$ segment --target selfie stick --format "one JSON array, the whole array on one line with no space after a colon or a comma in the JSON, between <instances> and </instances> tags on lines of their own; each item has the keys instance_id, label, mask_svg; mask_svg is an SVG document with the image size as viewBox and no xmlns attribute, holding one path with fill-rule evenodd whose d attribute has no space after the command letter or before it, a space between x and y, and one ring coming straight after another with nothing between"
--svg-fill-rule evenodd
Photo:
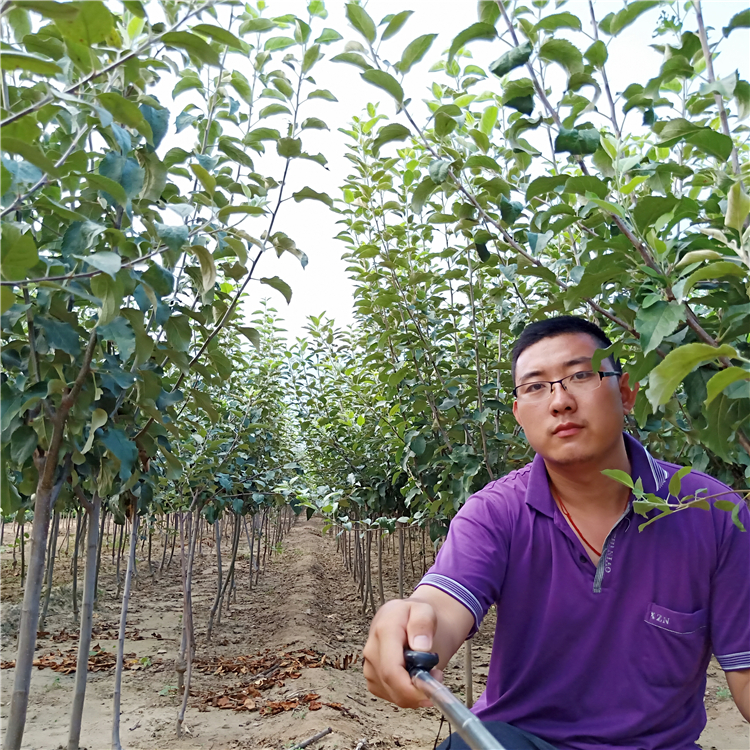
<instances>
[{"instance_id":1,"label":"selfie stick","mask_svg":"<svg viewBox=\"0 0 750 750\"><path fill-rule=\"evenodd\" d=\"M440 682L429 673L438 663L440 656L436 653L405 650L404 655L407 669L416 688L426 695L441 712L472 750L507 750L484 727L479 719L466 708L463 703Z\"/></svg>"}]
</instances>

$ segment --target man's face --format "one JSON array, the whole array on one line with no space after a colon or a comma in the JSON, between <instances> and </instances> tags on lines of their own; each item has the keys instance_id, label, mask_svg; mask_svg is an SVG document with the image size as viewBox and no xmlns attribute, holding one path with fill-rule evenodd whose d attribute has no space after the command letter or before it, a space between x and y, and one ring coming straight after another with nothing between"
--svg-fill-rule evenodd
<instances>
[{"instance_id":1,"label":"man's face","mask_svg":"<svg viewBox=\"0 0 750 750\"><path fill-rule=\"evenodd\" d=\"M638 388L629 387L629 375L604 378L596 390L575 394L556 383L551 396L529 401L514 401L513 412L533 449L547 460L564 465L596 461L607 456L621 439L623 418L633 407ZM582 332L546 338L523 350L516 363L516 386L535 381L554 381L580 371L591 370L591 360L598 346L592 337ZM611 360L603 360L600 370L611 371Z\"/></svg>"}]
</instances>

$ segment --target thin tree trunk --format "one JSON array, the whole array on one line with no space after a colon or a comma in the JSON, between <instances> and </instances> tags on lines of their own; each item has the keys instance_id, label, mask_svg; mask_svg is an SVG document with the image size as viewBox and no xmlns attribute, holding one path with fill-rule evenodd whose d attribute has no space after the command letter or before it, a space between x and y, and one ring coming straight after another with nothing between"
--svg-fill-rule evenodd
<instances>
[{"instance_id":1,"label":"thin tree trunk","mask_svg":"<svg viewBox=\"0 0 750 750\"><path fill-rule=\"evenodd\" d=\"M105 505L101 512L101 521L96 560L96 569L94 587L94 604L96 604L98 597L98 583L101 566L101 559L105 536L107 515L107 509Z\"/></svg>"},{"instance_id":2,"label":"thin tree trunk","mask_svg":"<svg viewBox=\"0 0 750 750\"><path fill-rule=\"evenodd\" d=\"M20 583L23 589L25 582L25 525L26 524L22 523L20 529L20 538L21 542L20 553L21 564Z\"/></svg>"},{"instance_id":3,"label":"thin tree trunk","mask_svg":"<svg viewBox=\"0 0 750 750\"><path fill-rule=\"evenodd\" d=\"M93 610L96 588L97 561L99 549L99 518L101 507L101 499L96 491L92 499L89 517L82 606L73 701L68 742L68 750L79 750L79 746L88 672L88 659L91 643L93 616Z\"/></svg>"},{"instance_id":4,"label":"thin tree trunk","mask_svg":"<svg viewBox=\"0 0 750 750\"><path fill-rule=\"evenodd\" d=\"M211 643L211 638L215 616L221 600L223 579L221 552L220 548L221 536L220 519L217 519L214 524L215 532L217 559L217 571L218 575L217 590L213 605L210 611L209 619L206 636L207 643ZM219 625L220 623L220 615L219 617Z\"/></svg>"},{"instance_id":5,"label":"thin tree trunk","mask_svg":"<svg viewBox=\"0 0 750 750\"><path fill-rule=\"evenodd\" d=\"M465 641L464 660L464 676L465 686L466 706L470 709L473 705L473 675L472 664L473 660L472 653L472 641L470 640Z\"/></svg>"},{"instance_id":6,"label":"thin tree trunk","mask_svg":"<svg viewBox=\"0 0 750 750\"><path fill-rule=\"evenodd\" d=\"M181 736L184 719L189 695L195 646L192 603L192 575L196 541L200 518L200 510L195 509L196 520L190 544L190 549L184 581L183 599L184 603L183 610L183 627L186 633L187 657L187 670L181 705L177 720L177 737Z\"/></svg>"},{"instance_id":7,"label":"thin tree trunk","mask_svg":"<svg viewBox=\"0 0 750 750\"><path fill-rule=\"evenodd\" d=\"M175 514L175 529L172 537L172 541L170 555L169 560L167 564L167 571L170 568L174 553L176 543L177 535L177 514Z\"/></svg>"},{"instance_id":8,"label":"thin tree trunk","mask_svg":"<svg viewBox=\"0 0 750 750\"><path fill-rule=\"evenodd\" d=\"M170 513L165 514L166 525L164 543L162 555L159 568L160 577L165 567L167 550L169 545L169 525Z\"/></svg>"},{"instance_id":9,"label":"thin tree trunk","mask_svg":"<svg viewBox=\"0 0 750 750\"><path fill-rule=\"evenodd\" d=\"M382 607L385 604L383 577L383 535L382 531L379 527L377 531L378 537L378 582L380 606Z\"/></svg>"},{"instance_id":10,"label":"thin tree trunk","mask_svg":"<svg viewBox=\"0 0 750 750\"><path fill-rule=\"evenodd\" d=\"M155 583L155 573L152 561L152 550L153 528L149 526L148 535L148 550L147 561L149 573L152 581L152 584Z\"/></svg>"},{"instance_id":11,"label":"thin tree trunk","mask_svg":"<svg viewBox=\"0 0 750 750\"><path fill-rule=\"evenodd\" d=\"M122 587L122 579L120 573L122 554L124 545L125 527L124 521L120 529L120 541L117 556L116 572L117 582L117 597L120 598Z\"/></svg>"},{"instance_id":12,"label":"thin tree trunk","mask_svg":"<svg viewBox=\"0 0 750 750\"><path fill-rule=\"evenodd\" d=\"M412 582L416 577L414 563L414 559L412 541L412 527L409 527L408 539L409 553L411 567L412 573Z\"/></svg>"},{"instance_id":13,"label":"thin tree trunk","mask_svg":"<svg viewBox=\"0 0 750 750\"><path fill-rule=\"evenodd\" d=\"M135 563L139 518L137 514L137 506L133 504L130 546L123 593L118 643L114 690L113 697L113 720L111 750L122 750L120 739L120 711L122 674L124 663L124 656L125 636L128 606Z\"/></svg>"},{"instance_id":14,"label":"thin tree trunk","mask_svg":"<svg viewBox=\"0 0 750 750\"><path fill-rule=\"evenodd\" d=\"M231 595L237 556L240 538L240 532L239 517L235 516L234 534L231 559L229 568L220 599L217 624L221 625L221 611L223 599L228 589L230 595ZM229 596L227 596L227 611L229 611Z\"/></svg>"},{"instance_id":15,"label":"thin tree trunk","mask_svg":"<svg viewBox=\"0 0 750 750\"><path fill-rule=\"evenodd\" d=\"M73 554L72 565L72 600L73 614L74 618L78 618L78 604L77 589L78 567L78 560L80 539L82 532L82 512L78 510L76 520L76 535Z\"/></svg>"},{"instance_id":16,"label":"thin tree trunk","mask_svg":"<svg viewBox=\"0 0 750 750\"><path fill-rule=\"evenodd\" d=\"M258 539L258 544L256 560L256 579L255 583L258 584L261 571L260 562L261 552L262 548L263 532L264 527L266 518L266 510L264 510L261 516L261 521Z\"/></svg>"},{"instance_id":17,"label":"thin tree trunk","mask_svg":"<svg viewBox=\"0 0 750 750\"><path fill-rule=\"evenodd\" d=\"M249 532L246 518L243 516L243 521L249 552L249 565L250 569L249 584L249 590L252 590L253 584L253 567L254 559L253 554L254 546L254 516L251 516L251 525L253 529L252 538Z\"/></svg>"},{"instance_id":18,"label":"thin tree trunk","mask_svg":"<svg viewBox=\"0 0 750 750\"><path fill-rule=\"evenodd\" d=\"M399 598L404 599L404 531L402 523L398 523L398 551L399 555L398 568L398 592Z\"/></svg>"},{"instance_id":19,"label":"thin tree trunk","mask_svg":"<svg viewBox=\"0 0 750 750\"><path fill-rule=\"evenodd\" d=\"M40 618L39 630L44 631L53 583L54 571L54 567L57 551L57 542L60 518L59 511L55 511L54 515L51 539L47 568L47 585L44 596L44 601Z\"/></svg>"},{"instance_id":20,"label":"thin tree trunk","mask_svg":"<svg viewBox=\"0 0 750 750\"><path fill-rule=\"evenodd\" d=\"M184 621L184 613L185 609L183 601L183 622L180 651L175 662L175 668L177 675L177 681L178 695L181 696L184 689L184 679L187 666L186 658L187 646L187 632L186 625ZM185 544L185 529L186 521L182 511L179 515L179 523L180 543L181 577L183 592L183 599L185 598L187 566L187 554ZM192 525L188 523L188 547L190 543L190 532ZM188 518L192 518L189 513Z\"/></svg>"}]
</instances>

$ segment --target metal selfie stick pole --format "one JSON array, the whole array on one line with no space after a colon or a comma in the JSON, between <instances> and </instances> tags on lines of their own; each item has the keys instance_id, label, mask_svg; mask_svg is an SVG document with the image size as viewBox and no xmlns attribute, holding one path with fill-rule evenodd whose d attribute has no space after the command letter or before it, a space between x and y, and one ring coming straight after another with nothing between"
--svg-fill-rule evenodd
<instances>
[{"instance_id":1,"label":"metal selfie stick pole","mask_svg":"<svg viewBox=\"0 0 750 750\"><path fill-rule=\"evenodd\" d=\"M423 692L443 714L457 732L462 737L472 750L507 750L497 739L493 738L475 715L470 712L458 698L430 674L430 670L438 664L439 655L435 653L406 650L404 652L406 667L416 688Z\"/></svg>"}]
</instances>

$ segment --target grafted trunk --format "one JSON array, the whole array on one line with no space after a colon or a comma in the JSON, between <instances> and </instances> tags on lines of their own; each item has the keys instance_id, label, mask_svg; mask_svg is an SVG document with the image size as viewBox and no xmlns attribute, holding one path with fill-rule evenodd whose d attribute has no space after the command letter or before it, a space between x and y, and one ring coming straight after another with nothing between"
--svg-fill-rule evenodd
<instances>
[{"instance_id":1,"label":"grafted trunk","mask_svg":"<svg viewBox=\"0 0 750 750\"><path fill-rule=\"evenodd\" d=\"M99 518L101 506L101 499L96 492L91 503L89 516L82 606L73 701L68 742L68 750L79 750L80 736L88 673L88 658L90 649L93 618L93 609L96 589L97 555L99 548Z\"/></svg>"},{"instance_id":2,"label":"grafted trunk","mask_svg":"<svg viewBox=\"0 0 750 750\"><path fill-rule=\"evenodd\" d=\"M177 737L181 736L184 719L189 695L195 646L192 603L192 576L197 534L200 520L200 511L198 508L195 512L196 518L190 542L190 549L183 584L183 621L184 641L186 645L186 659L187 665L185 682L182 697L182 701L177 720Z\"/></svg>"},{"instance_id":3,"label":"grafted trunk","mask_svg":"<svg viewBox=\"0 0 750 750\"><path fill-rule=\"evenodd\" d=\"M135 563L139 518L137 514L136 506L134 505L128 561L124 585L119 632L113 701L113 720L111 750L122 750L120 739L120 709L122 676L124 656L125 636L128 606Z\"/></svg>"},{"instance_id":4,"label":"grafted trunk","mask_svg":"<svg viewBox=\"0 0 750 750\"><path fill-rule=\"evenodd\" d=\"M101 521L96 560L96 568L94 586L94 604L96 604L98 597L98 583L101 566L101 558L104 542L106 524L107 510L105 506L101 513Z\"/></svg>"},{"instance_id":5,"label":"grafted trunk","mask_svg":"<svg viewBox=\"0 0 750 750\"><path fill-rule=\"evenodd\" d=\"M40 618L39 630L44 631L46 619L53 584L54 566L57 553L57 543L60 517L59 511L55 511L54 515L47 569L47 585L44 596L44 601Z\"/></svg>"}]
</instances>

